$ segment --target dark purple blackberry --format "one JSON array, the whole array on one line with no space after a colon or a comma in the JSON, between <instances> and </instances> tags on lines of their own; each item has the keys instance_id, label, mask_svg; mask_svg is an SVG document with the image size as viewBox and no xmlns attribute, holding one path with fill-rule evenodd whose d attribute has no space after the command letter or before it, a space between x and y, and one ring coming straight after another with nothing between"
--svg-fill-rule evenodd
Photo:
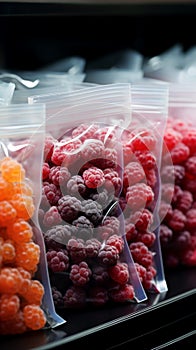
<instances>
[{"instance_id":1,"label":"dark purple blackberry","mask_svg":"<svg viewBox=\"0 0 196 350\"><path fill-rule=\"evenodd\" d=\"M68 180L67 185L67 191L69 195L74 196L80 198L80 197L85 198L88 191L87 187L86 186L82 177L83 176L78 175L74 175Z\"/></svg>"},{"instance_id":2,"label":"dark purple blackberry","mask_svg":"<svg viewBox=\"0 0 196 350\"><path fill-rule=\"evenodd\" d=\"M81 238L85 240L85 241L91 238L92 238L93 234L93 227L92 221L91 223L89 219L84 216L81 216L72 222L72 225L76 227L76 236L77 238Z\"/></svg>"},{"instance_id":3,"label":"dark purple blackberry","mask_svg":"<svg viewBox=\"0 0 196 350\"><path fill-rule=\"evenodd\" d=\"M57 247L61 247L64 245L66 245L70 238L74 236L75 232L75 228L71 225L57 225L49 229L45 232L44 237L45 242L48 249Z\"/></svg>"},{"instance_id":4,"label":"dark purple blackberry","mask_svg":"<svg viewBox=\"0 0 196 350\"><path fill-rule=\"evenodd\" d=\"M58 201L62 196L62 194L60 189L59 187L51 183L47 182L43 182L42 192L42 196L44 196L45 195L47 199L51 206L56 205L57 205Z\"/></svg>"},{"instance_id":5,"label":"dark purple blackberry","mask_svg":"<svg viewBox=\"0 0 196 350\"><path fill-rule=\"evenodd\" d=\"M63 298L62 294L56 287L52 287L51 290L52 290L52 294L54 305L57 308L62 308L63 306Z\"/></svg>"},{"instance_id":6,"label":"dark purple blackberry","mask_svg":"<svg viewBox=\"0 0 196 350\"><path fill-rule=\"evenodd\" d=\"M83 200L81 203L81 210L83 214L84 215L96 226L99 224L102 218L102 207L99 203L92 200L93 199L89 199L87 200Z\"/></svg>"},{"instance_id":7,"label":"dark purple blackberry","mask_svg":"<svg viewBox=\"0 0 196 350\"><path fill-rule=\"evenodd\" d=\"M81 210L81 204L80 200L75 197L73 197L69 195L66 195L59 199L57 206L59 212L61 216L64 221L70 223L78 217L79 213Z\"/></svg>"},{"instance_id":8,"label":"dark purple blackberry","mask_svg":"<svg viewBox=\"0 0 196 350\"><path fill-rule=\"evenodd\" d=\"M76 263L83 261L86 257L86 250L84 240L80 239L73 238L69 240L67 244L67 249L70 257L73 262Z\"/></svg>"},{"instance_id":9,"label":"dark purple blackberry","mask_svg":"<svg viewBox=\"0 0 196 350\"><path fill-rule=\"evenodd\" d=\"M88 291L88 302L93 305L96 306L101 306L107 303L109 298L108 299L108 294L107 289L102 286L92 286Z\"/></svg>"},{"instance_id":10,"label":"dark purple blackberry","mask_svg":"<svg viewBox=\"0 0 196 350\"><path fill-rule=\"evenodd\" d=\"M66 249L61 249L55 250L49 249L47 253L46 254L47 261L49 269L53 272L63 272L69 269L69 260L68 253Z\"/></svg>"},{"instance_id":11,"label":"dark purple blackberry","mask_svg":"<svg viewBox=\"0 0 196 350\"><path fill-rule=\"evenodd\" d=\"M90 278L92 274L92 272L88 265L85 261L82 261L78 264L72 264L70 272L69 277L72 282L75 286L85 286L90 280Z\"/></svg>"},{"instance_id":12,"label":"dark purple blackberry","mask_svg":"<svg viewBox=\"0 0 196 350\"><path fill-rule=\"evenodd\" d=\"M106 244L100 250L98 254L98 260L101 265L106 266L111 266L116 264L119 259L119 254L117 248L115 246L111 246Z\"/></svg>"},{"instance_id":13,"label":"dark purple blackberry","mask_svg":"<svg viewBox=\"0 0 196 350\"><path fill-rule=\"evenodd\" d=\"M93 282L98 285L105 285L106 282L109 281L110 277L109 278L108 268L104 266L98 265L92 267L92 282Z\"/></svg>"},{"instance_id":14,"label":"dark purple blackberry","mask_svg":"<svg viewBox=\"0 0 196 350\"><path fill-rule=\"evenodd\" d=\"M77 286L73 286L68 289L67 290L63 297L64 307L69 308L75 308L77 309L85 306L86 302L86 294L85 289Z\"/></svg>"},{"instance_id":15,"label":"dark purple blackberry","mask_svg":"<svg viewBox=\"0 0 196 350\"><path fill-rule=\"evenodd\" d=\"M93 258L97 257L99 251L101 247L101 242L95 238L90 238L92 239L87 240L85 245L86 253L87 258Z\"/></svg>"},{"instance_id":16,"label":"dark purple blackberry","mask_svg":"<svg viewBox=\"0 0 196 350\"><path fill-rule=\"evenodd\" d=\"M49 177L50 181L57 186L64 187L69 179L70 179L71 175L67 167L61 166L53 166L50 170Z\"/></svg>"}]
</instances>

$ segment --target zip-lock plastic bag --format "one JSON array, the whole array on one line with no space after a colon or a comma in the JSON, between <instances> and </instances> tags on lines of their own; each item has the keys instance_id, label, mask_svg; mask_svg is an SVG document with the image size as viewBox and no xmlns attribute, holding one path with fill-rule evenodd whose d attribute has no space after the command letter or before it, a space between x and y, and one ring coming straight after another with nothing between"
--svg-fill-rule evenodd
<instances>
[{"instance_id":1,"label":"zip-lock plastic bag","mask_svg":"<svg viewBox=\"0 0 196 350\"><path fill-rule=\"evenodd\" d=\"M121 204L125 220L125 225L127 241L143 285L146 291L164 292L168 290L164 275L159 235L159 227L160 223L159 216L160 191L161 183L160 175L161 153L163 138L163 134L166 123L168 103L168 84L145 83L139 84L132 85L132 117L130 124L124 132L122 137L124 161L123 190L121 194Z\"/></svg>"},{"instance_id":2,"label":"zip-lock plastic bag","mask_svg":"<svg viewBox=\"0 0 196 350\"><path fill-rule=\"evenodd\" d=\"M121 136L123 128L130 120L130 85L119 84L118 87L95 87L81 91L75 92L74 96L62 97L56 96L46 104L46 127L47 133L44 156L42 201L40 207L40 221L47 249L47 258L54 301L57 308L77 308L91 306L100 306L108 303L134 301L141 302L147 298L134 265L126 240L124 226L124 220L118 201L122 186L122 178L123 166Z\"/></svg>"},{"instance_id":3,"label":"zip-lock plastic bag","mask_svg":"<svg viewBox=\"0 0 196 350\"><path fill-rule=\"evenodd\" d=\"M0 106L5 106L10 104L12 100L15 89L15 84L13 83L8 83L0 81Z\"/></svg>"},{"instance_id":4,"label":"zip-lock plastic bag","mask_svg":"<svg viewBox=\"0 0 196 350\"><path fill-rule=\"evenodd\" d=\"M41 174L43 151L43 146L45 131L45 109L44 105L38 105L32 106L27 104L25 105L12 105L0 108L0 334L17 334L26 332L32 330L38 330L47 327L54 327L66 322L55 311L49 281L44 249L44 242L40 229L38 219L38 210L41 198Z\"/></svg>"},{"instance_id":5,"label":"zip-lock plastic bag","mask_svg":"<svg viewBox=\"0 0 196 350\"><path fill-rule=\"evenodd\" d=\"M176 267L181 265L188 266L196 266L196 225L195 221L196 213L196 174L195 170L196 158L196 122L195 118L196 112L196 86L192 84L169 84L169 103L168 120L164 136L164 143L169 151L172 163L173 164L168 166L168 153L165 154L165 149L163 148L161 177L162 181L162 194L160 211L165 207L167 209L165 217L161 224L160 233L164 264L167 268Z\"/></svg>"},{"instance_id":6,"label":"zip-lock plastic bag","mask_svg":"<svg viewBox=\"0 0 196 350\"><path fill-rule=\"evenodd\" d=\"M43 71L52 72L58 72L67 73L71 75L74 75L84 73L85 65L86 65L86 61L83 57L77 56L70 56L72 57L68 57L60 59L47 65L46 65L40 69L40 72L45 72Z\"/></svg>"}]
</instances>

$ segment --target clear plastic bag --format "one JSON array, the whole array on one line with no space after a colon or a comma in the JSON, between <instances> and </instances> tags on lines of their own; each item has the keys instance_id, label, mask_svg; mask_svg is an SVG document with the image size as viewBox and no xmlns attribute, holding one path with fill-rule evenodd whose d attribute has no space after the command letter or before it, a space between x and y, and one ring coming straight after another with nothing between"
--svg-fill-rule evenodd
<instances>
[{"instance_id":1,"label":"clear plastic bag","mask_svg":"<svg viewBox=\"0 0 196 350\"><path fill-rule=\"evenodd\" d=\"M132 118L130 124L123 133L122 137L124 161L123 190L121 196L122 207L125 220L125 227L128 244L143 285L146 291L164 292L168 290L164 275L164 270L162 260L162 254L160 245L159 232L160 219L159 216L159 209L161 190L160 168L161 164L161 153L163 141L163 135L167 119L168 97L168 84L146 83L136 84L132 86Z\"/></svg>"},{"instance_id":2,"label":"clear plastic bag","mask_svg":"<svg viewBox=\"0 0 196 350\"><path fill-rule=\"evenodd\" d=\"M47 327L54 327L66 322L55 311L51 293L44 249L45 249L43 238L40 229L38 219L38 210L41 198L41 174L40 170L42 166L43 146L45 131L45 110L44 105L31 106L27 104L25 105L12 105L0 108L0 334L17 334L32 330L38 330Z\"/></svg>"},{"instance_id":3,"label":"clear plastic bag","mask_svg":"<svg viewBox=\"0 0 196 350\"><path fill-rule=\"evenodd\" d=\"M12 100L15 89L15 84L13 83L8 83L0 81L0 106L5 106L10 104Z\"/></svg>"},{"instance_id":4,"label":"clear plastic bag","mask_svg":"<svg viewBox=\"0 0 196 350\"><path fill-rule=\"evenodd\" d=\"M166 214L161 224L160 232L160 236L163 255L164 263L167 268L174 268L178 266L196 266L196 253L195 216L196 212L195 208L196 188L195 184L196 182L195 164L196 158L196 123L195 119L196 107L196 86L192 84L170 84L169 89L169 106L167 126L164 135L164 143L170 154L172 165L168 165L168 151L165 155L165 148L163 148L161 177L162 179L162 193L161 208L167 208Z\"/></svg>"},{"instance_id":5,"label":"clear plastic bag","mask_svg":"<svg viewBox=\"0 0 196 350\"><path fill-rule=\"evenodd\" d=\"M123 166L121 136L123 128L130 122L130 85L125 85L101 87L97 86L79 91L69 95L54 96L46 101L46 127L47 133L45 142L42 201L40 207L40 221L46 245L49 270L54 299L57 308L77 308L91 306L100 306L108 303L134 301L141 302L147 298L139 278L125 239L124 220L119 203L119 196L121 191ZM59 261L52 259L59 256ZM60 259L62 255L62 265Z\"/></svg>"}]
</instances>

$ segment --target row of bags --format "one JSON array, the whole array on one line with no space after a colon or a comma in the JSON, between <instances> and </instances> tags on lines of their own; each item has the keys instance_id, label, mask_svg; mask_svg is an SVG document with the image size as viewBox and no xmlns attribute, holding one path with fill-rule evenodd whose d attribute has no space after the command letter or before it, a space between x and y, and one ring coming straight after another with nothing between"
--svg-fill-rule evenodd
<instances>
[{"instance_id":1,"label":"row of bags","mask_svg":"<svg viewBox=\"0 0 196 350\"><path fill-rule=\"evenodd\" d=\"M14 103L13 98L15 91L14 83L3 83L2 105L0 109L0 208L0 334L13 334L47 327L55 327L66 322L66 309L96 308L117 303L132 302L139 303L148 299L148 293L166 293L167 287L163 267L191 266L196 265L195 205L196 191L195 183L196 165L196 150L195 99L190 97L191 90L146 79L135 84L121 83L102 85L77 81L77 73L72 81L66 82L66 91L53 89L33 95L28 91L28 103Z\"/></svg>"}]
</instances>

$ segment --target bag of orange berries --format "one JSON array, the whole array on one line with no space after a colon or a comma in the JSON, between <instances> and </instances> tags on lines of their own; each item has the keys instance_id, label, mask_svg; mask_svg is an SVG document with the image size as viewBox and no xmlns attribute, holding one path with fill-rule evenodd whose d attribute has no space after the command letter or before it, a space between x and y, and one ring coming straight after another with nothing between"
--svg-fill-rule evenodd
<instances>
[{"instance_id":1,"label":"bag of orange berries","mask_svg":"<svg viewBox=\"0 0 196 350\"><path fill-rule=\"evenodd\" d=\"M41 178L40 173L42 158L44 133L45 129L45 109L44 105L31 106L29 105L12 105L0 108L0 335L13 334L20 334L32 330L38 330L48 326L49 327L66 322L55 313L52 299L50 293L44 250L44 246L40 232L37 215L41 192Z\"/></svg>"}]
</instances>

